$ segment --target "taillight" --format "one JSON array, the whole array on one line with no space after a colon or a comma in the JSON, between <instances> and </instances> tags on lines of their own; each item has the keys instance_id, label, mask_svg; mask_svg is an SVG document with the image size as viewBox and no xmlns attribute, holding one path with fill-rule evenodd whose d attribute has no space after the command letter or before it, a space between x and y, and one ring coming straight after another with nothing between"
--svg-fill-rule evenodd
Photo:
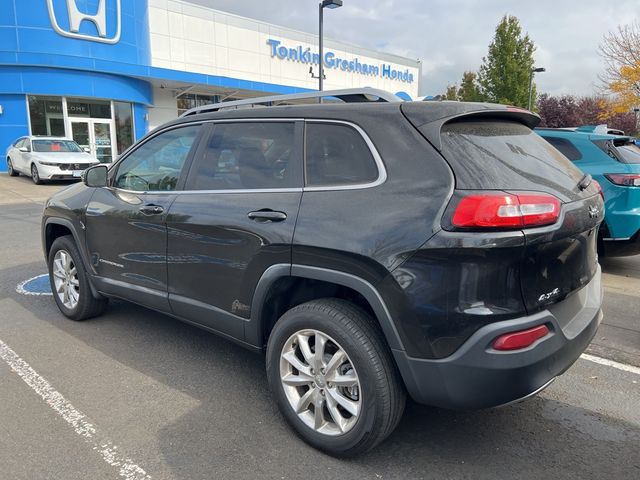
<instances>
[{"instance_id":1,"label":"taillight","mask_svg":"<svg viewBox=\"0 0 640 480\"><path fill-rule=\"evenodd\" d=\"M640 174L605 174L604 176L610 181L616 185L627 186L640 186Z\"/></svg>"},{"instance_id":2,"label":"taillight","mask_svg":"<svg viewBox=\"0 0 640 480\"><path fill-rule=\"evenodd\" d=\"M468 228L520 228L546 225L555 223L559 217L560 207L560 201L552 195L527 193L516 194L498 193L469 194L460 200L453 214L452 223L455 227Z\"/></svg>"},{"instance_id":3,"label":"taillight","mask_svg":"<svg viewBox=\"0 0 640 480\"><path fill-rule=\"evenodd\" d=\"M594 179L592 182L596 187L602 199L604 200L604 193L602 188L599 182Z\"/></svg>"},{"instance_id":4,"label":"taillight","mask_svg":"<svg viewBox=\"0 0 640 480\"><path fill-rule=\"evenodd\" d=\"M509 333L502 335L495 340L492 347L496 350L505 351L515 350L527 348L538 340L548 335L550 331L546 325L540 325L540 326L525 330Z\"/></svg>"}]
</instances>

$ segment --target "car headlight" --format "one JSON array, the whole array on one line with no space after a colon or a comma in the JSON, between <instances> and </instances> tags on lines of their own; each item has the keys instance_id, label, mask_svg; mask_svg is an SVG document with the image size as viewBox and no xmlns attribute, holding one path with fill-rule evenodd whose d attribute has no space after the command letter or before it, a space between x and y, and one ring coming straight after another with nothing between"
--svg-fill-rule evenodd
<instances>
[{"instance_id":1,"label":"car headlight","mask_svg":"<svg viewBox=\"0 0 640 480\"><path fill-rule=\"evenodd\" d=\"M46 166L58 167L61 165L58 163L48 162L38 161L39 164Z\"/></svg>"}]
</instances>

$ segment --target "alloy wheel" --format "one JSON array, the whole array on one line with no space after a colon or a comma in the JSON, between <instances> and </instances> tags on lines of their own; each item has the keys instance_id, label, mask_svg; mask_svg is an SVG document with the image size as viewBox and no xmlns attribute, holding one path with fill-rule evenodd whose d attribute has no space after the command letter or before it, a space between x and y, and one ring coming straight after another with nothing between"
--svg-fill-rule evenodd
<instances>
[{"instance_id":1,"label":"alloy wheel","mask_svg":"<svg viewBox=\"0 0 640 480\"><path fill-rule=\"evenodd\" d=\"M280 358L280 376L283 389L290 405L303 423L315 431L326 435L335 436L345 434L354 427L362 408L362 395L359 377L349 357L342 347L331 337L317 330L307 329L294 333L284 344Z\"/></svg>"},{"instance_id":2,"label":"alloy wheel","mask_svg":"<svg viewBox=\"0 0 640 480\"><path fill-rule=\"evenodd\" d=\"M55 292L59 299L66 308L73 310L78 304L80 292L79 289L79 283L77 269L69 252L62 250L58 250L54 256L53 267L53 277L55 288Z\"/></svg>"},{"instance_id":3,"label":"alloy wheel","mask_svg":"<svg viewBox=\"0 0 640 480\"><path fill-rule=\"evenodd\" d=\"M38 184L40 180L39 178L39 174L37 168L34 163L31 168L31 173L32 179L34 183Z\"/></svg>"}]
</instances>

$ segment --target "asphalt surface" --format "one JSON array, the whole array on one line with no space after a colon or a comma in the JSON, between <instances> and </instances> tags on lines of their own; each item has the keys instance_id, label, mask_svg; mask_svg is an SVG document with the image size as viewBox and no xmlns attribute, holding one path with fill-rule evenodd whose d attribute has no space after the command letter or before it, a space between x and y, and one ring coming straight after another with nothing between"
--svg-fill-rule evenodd
<instances>
[{"instance_id":1,"label":"asphalt surface","mask_svg":"<svg viewBox=\"0 0 640 480\"><path fill-rule=\"evenodd\" d=\"M63 184L33 187L26 178L0 177L0 354L5 353L0 365L0 479L224 479L370 478L397 479L613 479L640 478L640 374L633 366L640 366L640 257L603 260L605 288L605 319L588 353L628 365L627 371L581 359L543 393L527 402L499 409L459 413L410 404L398 429L380 447L354 460L338 460L309 448L287 428L268 394L263 358L189 325L121 301L112 301L105 315L79 324L62 317L50 296L24 296L16 292L17 283L47 271L40 247L40 216L43 200Z\"/></svg>"}]
</instances>

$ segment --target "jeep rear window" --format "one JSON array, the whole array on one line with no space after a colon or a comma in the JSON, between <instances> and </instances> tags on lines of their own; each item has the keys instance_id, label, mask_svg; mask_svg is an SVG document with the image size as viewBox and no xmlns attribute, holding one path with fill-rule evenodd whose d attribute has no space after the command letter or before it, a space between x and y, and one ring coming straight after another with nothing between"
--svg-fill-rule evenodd
<instances>
[{"instance_id":1,"label":"jeep rear window","mask_svg":"<svg viewBox=\"0 0 640 480\"><path fill-rule=\"evenodd\" d=\"M568 197L576 196L573 191L582 174L568 159L530 128L515 121L490 119L457 120L446 124L441 128L442 153L453 169L456 180L456 189L516 189L538 191L562 192Z\"/></svg>"}]
</instances>

